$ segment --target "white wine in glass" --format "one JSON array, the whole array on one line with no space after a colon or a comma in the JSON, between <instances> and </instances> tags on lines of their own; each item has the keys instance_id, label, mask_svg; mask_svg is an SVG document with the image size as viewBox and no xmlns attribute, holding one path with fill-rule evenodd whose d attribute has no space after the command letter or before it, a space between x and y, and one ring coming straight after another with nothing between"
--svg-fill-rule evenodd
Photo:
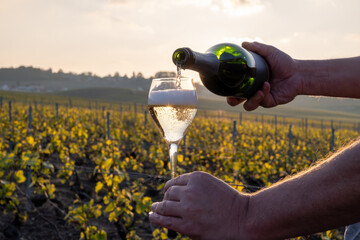
<instances>
[{"instance_id":1,"label":"white wine in glass","mask_svg":"<svg viewBox=\"0 0 360 240\"><path fill-rule=\"evenodd\" d=\"M188 130L197 112L197 94L192 79L183 77L181 78L163 78L153 79L150 89L148 99L148 109L153 120L169 147L171 173L171 177L174 178L176 174L177 153L179 141L180 142Z\"/></svg>"}]
</instances>

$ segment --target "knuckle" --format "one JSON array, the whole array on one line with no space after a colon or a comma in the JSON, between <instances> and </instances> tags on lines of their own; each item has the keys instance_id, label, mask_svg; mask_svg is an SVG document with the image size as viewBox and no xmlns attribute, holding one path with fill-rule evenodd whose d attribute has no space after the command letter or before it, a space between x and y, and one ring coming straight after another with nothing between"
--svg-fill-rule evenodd
<instances>
[{"instance_id":1,"label":"knuckle","mask_svg":"<svg viewBox=\"0 0 360 240\"><path fill-rule=\"evenodd\" d=\"M163 201L161 202L156 205L156 210L155 208L156 213L161 214L159 215L164 215L166 207L166 201Z\"/></svg>"},{"instance_id":2,"label":"knuckle","mask_svg":"<svg viewBox=\"0 0 360 240\"><path fill-rule=\"evenodd\" d=\"M191 174L194 176L198 176L203 174L205 172L201 171L195 171Z\"/></svg>"},{"instance_id":3,"label":"knuckle","mask_svg":"<svg viewBox=\"0 0 360 240\"><path fill-rule=\"evenodd\" d=\"M159 211L160 213L164 215L165 213L166 215L167 201L168 200L164 200L161 205Z\"/></svg>"},{"instance_id":4,"label":"knuckle","mask_svg":"<svg viewBox=\"0 0 360 240\"><path fill-rule=\"evenodd\" d=\"M184 198L188 200L189 198L190 197L191 197L195 194L193 193L196 192L196 188L195 190L194 187L188 186L190 187L185 188L183 191ZM191 199L193 198L190 198Z\"/></svg>"},{"instance_id":5,"label":"knuckle","mask_svg":"<svg viewBox=\"0 0 360 240\"><path fill-rule=\"evenodd\" d=\"M207 173L200 171L196 171L192 173L192 178L197 179L201 179L207 177Z\"/></svg>"},{"instance_id":6,"label":"knuckle","mask_svg":"<svg viewBox=\"0 0 360 240\"><path fill-rule=\"evenodd\" d=\"M181 176L182 175L178 176L177 177L173 179L173 185L175 185L179 183L180 181Z\"/></svg>"},{"instance_id":7,"label":"knuckle","mask_svg":"<svg viewBox=\"0 0 360 240\"><path fill-rule=\"evenodd\" d=\"M164 198L165 200L169 200L170 198L171 193L170 195L170 193L172 190L171 191L172 187L173 186L170 186L165 193Z\"/></svg>"}]
</instances>

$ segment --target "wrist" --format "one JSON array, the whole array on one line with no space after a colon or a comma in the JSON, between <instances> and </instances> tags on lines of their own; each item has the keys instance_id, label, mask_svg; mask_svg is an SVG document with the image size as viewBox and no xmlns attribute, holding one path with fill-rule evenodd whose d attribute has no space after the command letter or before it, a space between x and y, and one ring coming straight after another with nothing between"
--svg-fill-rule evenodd
<instances>
[{"instance_id":1,"label":"wrist","mask_svg":"<svg viewBox=\"0 0 360 240\"><path fill-rule=\"evenodd\" d=\"M254 207L252 202L253 195L247 194L249 195L245 195L247 200L243 203L241 208L239 208L239 214L237 214L239 217L238 221L239 231L236 239L257 240L268 240L270 236L262 231L263 229L258 224L259 216L255 216L253 213L255 212L250 209Z\"/></svg>"},{"instance_id":2,"label":"wrist","mask_svg":"<svg viewBox=\"0 0 360 240\"><path fill-rule=\"evenodd\" d=\"M300 85L299 83L298 95L327 95L326 92L327 92L329 75L328 68L326 61L314 60L295 60L295 72L294 76L299 78Z\"/></svg>"},{"instance_id":3,"label":"wrist","mask_svg":"<svg viewBox=\"0 0 360 240\"><path fill-rule=\"evenodd\" d=\"M275 189L269 188L265 189L250 195L248 201L247 212L243 227L243 234L240 236L246 236L240 239L255 240L266 240L285 239L288 234L287 232L287 228L280 228L282 220L277 216L278 212L273 210L275 206L269 201L270 197L266 195L274 195L268 191L271 191Z\"/></svg>"},{"instance_id":4,"label":"wrist","mask_svg":"<svg viewBox=\"0 0 360 240\"><path fill-rule=\"evenodd\" d=\"M254 235L253 231L252 226L249 222L249 215L248 217L251 194L247 194L239 193L237 198L236 199L235 207L232 212L234 217L234 223L237 223L236 224L233 229L236 229L236 231L232 231L232 235L228 237L230 238L228 239L243 239L250 240L254 239L253 236Z\"/></svg>"},{"instance_id":5,"label":"wrist","mask_svg":"<svg viewBox=\"0 0 360 240\"><path fill-rule=\"evenodd\" d=\"M240 239L256 240L258 239L257 234L256 224L255 224L253 220L257 220L250 215L250 209L251 195L248 195L246 201L246 205L240 210L242 214L238 214L238 215L243 217L239 219L239 228L240 230L238 236L240 236Z\"/></svg>"}]
</instances>

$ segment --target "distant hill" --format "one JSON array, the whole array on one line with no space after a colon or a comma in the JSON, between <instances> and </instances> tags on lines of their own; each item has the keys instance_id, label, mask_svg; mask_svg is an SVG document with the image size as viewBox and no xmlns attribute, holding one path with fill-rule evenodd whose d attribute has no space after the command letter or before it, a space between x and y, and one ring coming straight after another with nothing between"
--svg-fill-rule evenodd
<instances>
[{"instance_id":1,"label":"distant hill","mask_svg":"<svg viewBox=\"0 0 360 240\"><path fill-rule=\"evenodd\" d=\"M55 95L70 97L76 97L88 99L118 102L134 102L142 104L146 104L152 77L145 79L141 73L133 73L132 77L125 76L120 76L117 72L113 76L99 77L89 72L80 74L70 73L65 73L61 70L54 72L50 69L46 70L30 67L21 67L17 68L0 68L0 90L30 92L42 92ZM255 111L250 113L259 114L274 115L274 114L286 116L331 119L360 122L360 100L356 99L298 96L295 100L288 104L269 109L259 108ZM233 111L236 112L246 112L241 106L231 107L226 103L226 99L215 95L208 91L204 86L197 84L196 87L199 99L199 108L204 109ZM174 77L176 72L157 72L154 77Z\"/></svg>"},{"instance_id":2,"label":"distant hill","mask_svg":"<svg viewBox=\"0 0 360 240\"><path fill-rule=\"evenodd\" d=\"M74 97L95 100L99 100L113 102L132 102L142 104L146 104L147 102L148 92L129 89L113 88L86 88L82 89L77 89L65 91L58 92L52 93L59 96Z\"/></svg>"},{"instance_id":3,"label":"distant hill","mask_svg":"<svg viewBox=\"0 0 360 240\"><path fill-rule=\"evenodd\" d=\"M154 74L155 77L145 78L142 73L133 73L130 78L126 74L122 76L118 73L102 77L97 76L90 72L87 72L79 74L71 73L72 72L66 73L61 70L54 72L50 69L45 70L38 68L21 66L17 68L0 68L0 90L24 92L44 92L49 93L63 91L69 91L82 89L99 88L113 88L130 89L136 91L143 91L148 92L153 78L175 77L177 73L173 72L160 71ZM198 85L196 86L199 90L202 89L208 91L202 86Z\"/></svg>"},{"instance_id":4,"label":"distant hill","mask_svg":"<svg viewBox=\"0 0 360 240\"><path fill-rule=\"evenodd\" d=\"M45 70L38 68L21 66L17 68L0 68L0 90L7 90L29 92L52 92L62 90L64 91L69 90L85 88L126 88L140 90L145 90L149 89L151 82L151 78L144 78L141 73L135 73L130 77L116 73L113 76L109 75L105 77L99 77L90 72L78 74L72 73L66 73L61 70L54 72L51 69ZM175 72L159 72L154 75L160 76L164 75L169 76L167 75L175 76Z\"/></svg>"}]
</instances>

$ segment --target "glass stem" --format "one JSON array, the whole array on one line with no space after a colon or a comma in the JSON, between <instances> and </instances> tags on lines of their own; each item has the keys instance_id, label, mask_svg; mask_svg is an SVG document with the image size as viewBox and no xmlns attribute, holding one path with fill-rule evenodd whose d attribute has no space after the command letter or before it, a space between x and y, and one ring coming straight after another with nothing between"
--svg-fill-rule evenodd
<instances>
[{"instance_id":1,"label":"glass stem","mask_svg":"<svg viewBox=\"0 0 360 240\"><path fill-rule=\"evenodd\" d=\"M176 175L177 157L178 145L175 143L171 143L169 146L170 163L171 173L171 178L174 178Z\"/></svg>"}]
</instances>

